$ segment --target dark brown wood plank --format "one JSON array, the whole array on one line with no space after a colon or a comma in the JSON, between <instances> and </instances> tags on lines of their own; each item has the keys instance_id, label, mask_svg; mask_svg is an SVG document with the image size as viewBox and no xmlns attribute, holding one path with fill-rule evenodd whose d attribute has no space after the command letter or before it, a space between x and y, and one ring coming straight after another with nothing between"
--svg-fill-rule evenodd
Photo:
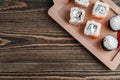
<instances>
[{"instance_id":1,"label":"dark brown wood plank","mask_svg":"<svg viewBox=\"0 0 120 80\"><path fill-rule=\"evenodd\" d=\"M93 79L100 80L120 79L120 67L115 71L111 71L107 68L97 59L79 43L73 38L64 30L53 20L49 17L47 12L48 10L53 4L52 0L17 0L17 1L26 3L28 7L14 9L2 10L0 12L0 79L3 80L9 80L7 79L16 80L67 80L78 80L82 79L95 80ZM118 0L113 0L116 4L120 5L120 1Z\"/></svg>"}]
</instances>

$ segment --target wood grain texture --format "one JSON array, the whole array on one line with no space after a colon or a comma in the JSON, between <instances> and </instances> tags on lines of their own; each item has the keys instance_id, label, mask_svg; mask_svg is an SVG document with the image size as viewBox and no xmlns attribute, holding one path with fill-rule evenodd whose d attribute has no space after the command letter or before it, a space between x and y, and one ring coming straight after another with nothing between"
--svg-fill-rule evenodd
<instances>
[{"instance_id":1,"label":"wood grain texture","mask_svg":"<svg viewBox=\"0 0 120 80\"><path fill-rule=\"evenodd\" d=\"M49 17L47 12L48 10L53 4L52 0L17 0L17 1L26 3L28 7L3 10L0 11L0 79L3 80L9 80L7 79L14 80L78 80L82 79L93 80L109 80L120 79L120 67L115 71L111 71L105 67L105 66L80 44L73 38L64 30L52 19ZM120 5L120 1L118 0L113 0L116 4Z\"/></svg>"}]
</instances>

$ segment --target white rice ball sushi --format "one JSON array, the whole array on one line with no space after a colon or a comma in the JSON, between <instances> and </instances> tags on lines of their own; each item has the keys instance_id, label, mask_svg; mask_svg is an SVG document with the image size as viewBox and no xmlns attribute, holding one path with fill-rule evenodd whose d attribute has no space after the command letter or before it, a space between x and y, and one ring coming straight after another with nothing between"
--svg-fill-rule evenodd
<instances>
[{"instance_id":1,"label":"white rice ball sushi","mask_svg":"<svg viewBox=\"0 0 120 80\"><path fill-rule=\"evenodd\" d=\"M93 21L89 21L91 20L87 21L84 31L84 34L88 36L92 36L92 37L96 38L100 36L101 28L101 24L97 22Z\"/></svg>"},{"instance_id":2,"label":"white rice ball sushi","mask_svg":"<svg viewBox=\"0 0 120 80\"><path fill-rule=\"evenodd\" d=\"M89 4L89 0L75 0L75 3L80 6L87 7L88 7L90 3Z\"/></svg>"},{"instance_id":3,"label":"white rice ball sushi","mask_svg":"<svg viewBox=\"0 0 120 80\"><path fill-rule=\"evenodd\" d=\"M107 15L109 10L109 6L106 4L102 2L98 1L97 1L94 6L92 13L93 16L99 18L105 18Z\"/></svg>"},{"instance_id":4,"label":"white rice ball sushi","mask_svg":"<svg viewBox=\"0 0 120 80\"><path fill-rule=\"evenodd\" d=\"M120 15L118 15L113 17L109 20L108 24L111 30L115 31L119 31L120 29Z\"/></svg>"},{"instance_id":5,"label":"white rice ball sushi","mask_svg":"<svg viewBox=\"0 0 120 80\"><path fill-rule=\"evenodd\" d=\"M85 15L85 11L82 9L80 9L76 7L72 7L70 13L70 18L69 23L75 25L79 25L84 21Z\"/></svg>"},{"instance_id":6,"label":"white rice ball sushi","mask_svg":"<svg viewBox=\"0 0 120 80\"><path fill-rule=\"evenodd\" d=\"M111 51L117 49L118 45L118 40L114 37L111 35L107 35L102 41L102 46L104 50Z\"/></svg>"}]
</instances>

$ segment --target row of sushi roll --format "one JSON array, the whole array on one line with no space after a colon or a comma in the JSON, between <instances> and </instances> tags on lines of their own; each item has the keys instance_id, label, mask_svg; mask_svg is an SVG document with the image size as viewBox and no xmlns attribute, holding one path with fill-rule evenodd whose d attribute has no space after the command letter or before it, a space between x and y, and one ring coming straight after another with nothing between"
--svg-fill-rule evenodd
<instances>
[{"instance_id":1,"label":"row of sushi roll","mask_svg":"<svg viewBox=\"0 0 120 80\"><path fill-rule=\"evenodd\" d=\"M117 16L113 16L108 22L108 25L111 30L115 32L117 32L117 38L116 38L112 36L110 37L112 38L108 37L108 39L105 39L105 37L102 43L104 48L105 49L109 51L117 49L117 48L120 49L120 15L115 15ZM105 44L106 43L108 44Z\"/></svg>"},{"instance_id":2,"label":"row of sushi roll","mask_svg":"<svg viewBox=\"0 0 120 80\"><path fill-rule=\"evenodd\" d=\"M105 50L110 51L117 49L117 48L120 49L120 15L115 15L117 16L113 16L108 22L108 25L111 30L115 32L117 32L117 38L116 38L111 35L106 36L102 41L102 45Z\"/></svg>"},{"instance_id":3,"label":"row of sushi roll","mask_svg":"<svg viewBox=\"0 0 120 80\"><path fill-rule=\"evenodd\" d=\"M104 50L111 51L117 49L119 46L120 48L120 43L119 45L120 41L120 15L119 15L112 17L108 22L109 28L114 31L119 31L118 34L118 39L111 35L107 35L107 36L103 38L102 43L103 44L101 44ZM85 35L90 36L96 38L98 38L100 36L101 28L101 23L97 22L93 20L88 20L85 26L84 33ZM70 13L70 18L69 23L73 25L79 25L83 23L85 18L85 10L83 9L81 9L77 7L72 7ZM92 11L92 15L97 18L102 19L106 17L108 13L109 9L109 6L106 4L100 1L96 1L95 5L94 6ZM90 3L89 0L74 0L76 4L84 7L88 7Z\"/></svg>"},{"instance_id":4,"label":"row of sushi roll","mask_svg":"<svg viewBox=\"0 0 120 80\"><path fill-rule=\"evenodd\" d=\"M85 17L85 10L81 9L77 7L72 7L70 13L70 19L69 23L75 25L79 25L84 21ZM94 6L92 13L93 16L99 18L105 18L109 10L109 6L106 4L100 1L97 1ZM90 3L89 4L89 0L75 0L75 2L78 6L78 4L82 6L88 7Z\"/></svg>"}]
</instances>

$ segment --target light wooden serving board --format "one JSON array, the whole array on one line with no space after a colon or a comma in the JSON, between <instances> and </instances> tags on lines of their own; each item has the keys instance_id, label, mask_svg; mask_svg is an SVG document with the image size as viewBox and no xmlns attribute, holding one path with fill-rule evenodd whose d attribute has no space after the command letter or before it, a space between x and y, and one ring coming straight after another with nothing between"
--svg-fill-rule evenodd
<instances>
[{"instance_id":1,"label":"light wooden serving board","mask_svg":"<svg viewBox=\"0 0 120 80\"><path fill-rule=\"evenodd\" d=\"M113 35L113 36L117 37L117 32L113 32L113 31L109 29L108 24L108 20L112 17L118 14L120 14L120 8L111 0L104 0L103 2L108 4L110 7L109 13L108 14L106 18L102 19L93 18L91 14L92 12L93 6L96 1L97 0L90 0L90 6L87 8L83 8L79 6L77 7L84 9L86 11L86 15L85 20L83 24L79 26L74 26L69 24L69 20L70 18L69 16L71 7L77 6L74 4L74 0L52 0L54 1L54 5L49 9L48 14L58 23L70 34L85 47L95 56L109 68L109 69L114 70L117 68L120 62L120 53L118 49L113 51L106 51L101 48L101 42L104 37L109 34ZM88 20L94 20L101 23L102 24L102 28L101 35L99 38L95 39L92 38L84 35L83 33L85 25L85 24L87 21Z\"/></svg>"}]
</instances>

